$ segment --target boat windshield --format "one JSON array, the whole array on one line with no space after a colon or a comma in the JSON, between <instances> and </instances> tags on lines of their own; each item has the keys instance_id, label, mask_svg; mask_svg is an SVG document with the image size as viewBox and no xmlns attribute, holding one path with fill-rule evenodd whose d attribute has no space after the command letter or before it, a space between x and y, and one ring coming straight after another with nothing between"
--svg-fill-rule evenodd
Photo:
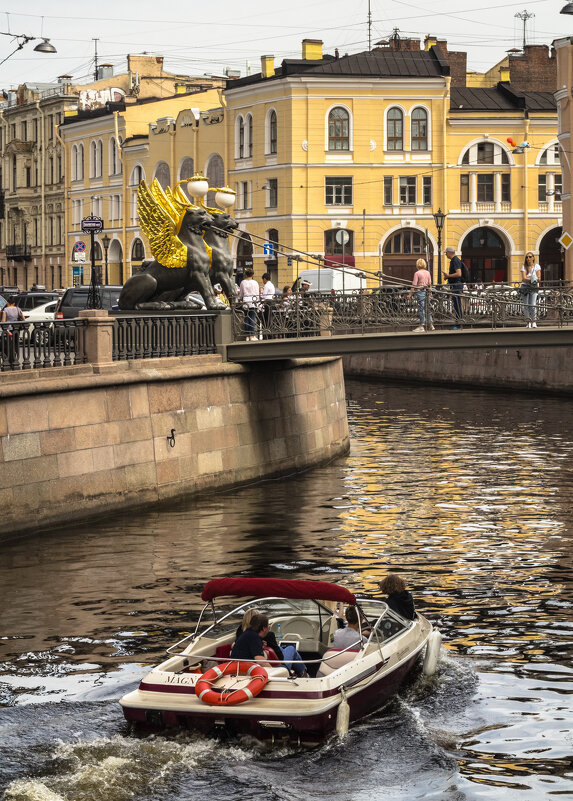
<instances>
[{"instance_id":1,"label":"boat windshield","mask_svg":"<svg viewBox=\"0 0 573 801\"><path fill-rule=\"evenodd\" d=\"M332 615L332 611L319 602L309 599L262 598L248 601L238 606L216 604L215 611L217 620L213 625L212 620L212 614L209 614L210 604L205 607L201 622L204 628L195 632L210 638L219 638L230 633L234 633L242 621L243 615L248 609L255 608L260 612L267 615L271 619L285 617L291 618L300 615L319 618Z\"/></svg>"}]
</instances>

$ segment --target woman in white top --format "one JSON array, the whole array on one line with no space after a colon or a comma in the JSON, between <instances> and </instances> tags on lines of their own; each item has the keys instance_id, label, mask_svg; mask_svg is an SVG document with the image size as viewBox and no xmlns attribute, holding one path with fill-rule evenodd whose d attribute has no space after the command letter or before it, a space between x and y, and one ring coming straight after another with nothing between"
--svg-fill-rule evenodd
<instances>
[{"instance_id":1,"label":"woman in white top","mask_svg":"<svg viewBox=\"0 0 573 801\"><path fill-rule=\"evenodd\" d=\"M535 257L532 251L528 251L525 256L524 263L521 269L522 275L521 292L523 297L524 311L528 328L536 328L536 309L539 285L541 277L541 270L540 265L535 262Z\"/></svg>"},{"instance_id":2,"label":"woman in white top","mask_svg":"<svg viewBox=\"0 0 573 801\"><path fill-rule=\"evenodd\" d=\"M254 271L251 267L247 267L244 272L245 278L241 281L239 289L239 298L243 303L243 307L245 311L245 323L246 341L254 341L258 338L254 336L258 301L259 303L260 293L259 284L253 279Z\"/></svg>"}]
</instances>

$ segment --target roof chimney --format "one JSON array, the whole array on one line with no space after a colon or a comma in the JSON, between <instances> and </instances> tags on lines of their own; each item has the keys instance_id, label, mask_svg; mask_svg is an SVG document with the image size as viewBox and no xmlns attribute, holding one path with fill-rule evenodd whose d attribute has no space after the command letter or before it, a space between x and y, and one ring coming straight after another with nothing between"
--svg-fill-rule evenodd
<instances>
[{"instance_id":1,"label":"roof chimney","mask_svg":"<svg viewBox=\"0 0 573 801\"><path fill-rule=\"evenodd\" d=\"M302 56L303 60L322 60L323 56L322 50L323 42L322 40L304 39L302 42Z\"/></svg>"},{"instance_id":2,"label":"roof chimney","mask_svg":"<svg viewBox=\"0 0 573 801\"><path fill-rule=\"evenodd\" d=\"M502 65L499 70L500 74L500 81L503 82L510 82L510 69L508 65Z\"/></svg>"},{"instance_id":3,"label":"roof chimney","mask_svg":"<svg viewBox=\"0 0 573 801\"><path fill-rule=\"evenodd\" d=\"M266 55L261 57L261 73L263 78L269 78L273 77L275 73L274 62L274 55Z\"/></svg>"},{"instance_id":4,"label":"roof chimney","mask_svg":"<svg viewBox=\"0 0 573 801\"><path fill-rule=\"evenodd\" d=\"M424 48L427 52L432 46L436 46L438 41L436 36L428 35L427 34L424 40Z\"/></svg>"}]
</instances>

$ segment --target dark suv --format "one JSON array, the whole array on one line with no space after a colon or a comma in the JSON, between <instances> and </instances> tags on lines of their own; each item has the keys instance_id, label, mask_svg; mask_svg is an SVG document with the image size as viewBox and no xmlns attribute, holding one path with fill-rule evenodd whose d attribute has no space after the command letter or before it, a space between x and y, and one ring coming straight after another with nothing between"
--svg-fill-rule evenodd
<instances>
[{"instance_id":1,"label":"dark suv","mask_svg":"<svg viewBox=\"0 0 573 801\"><path fill-rule=\"evenodd\" d=\"M25 312L29 312L40 306L59 299L61 293L42 291L37 292L23 292L16 295L14 299L15 304Z\"/></svg>"},{"instance_id":2,"label":"dark suv","mask_svg":"<svg viewBox=\"0 0 573 801\"><path fill-rule=\"evenodd\" d=\"M71 287L66 290L59 303L56 310L56 319L67 319L77 317L80 311L87 308L88 295L90 287L89 285L80 285L75 287ZM122 289L122 286L101 285L99 290L102 301L102 309L109 310L117 306L119 295Z\"/></svg>"}]
</instances>

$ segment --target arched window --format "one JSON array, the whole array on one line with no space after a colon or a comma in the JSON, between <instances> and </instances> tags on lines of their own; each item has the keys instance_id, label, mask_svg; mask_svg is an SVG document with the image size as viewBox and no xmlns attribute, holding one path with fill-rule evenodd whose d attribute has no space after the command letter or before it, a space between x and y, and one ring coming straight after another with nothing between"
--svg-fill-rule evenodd
<instances>
[{"instance_id":1,"label":"arched window","mask_svg":"<svg viewBox=\"0 0 573 801\"><path fill-rule=\"evenodd\" d=\"M253 246L251 238L249 234L245 232L241 232L240 237L237 243L236 261L237 283L241 280L245 269L248 267L253 267Z\"/></svg>"},{"instance_id":2,"label":"arched window","mask_svg":"<svg viewBox=\"0 0 573 801\"><path fill-rule=\"evenodd\" d=\"M117 143L115 137L111 137L110 141L109 152L109 174L114 175L121 174L122 170L121 162L119 156L119 152Z\"/></svg>"},{"instance_id":3,"label":"arched window","mask_svg":"<svg viewBox=\"0 0 573 801\"><path fill-rule=\"evenodd\" d=\"M509 159L506 151L500 144L495 142L486 141L476 143L470 146L465 152L462 158L462 165L480 165L509 164Z\"/></svg>"},{"instance_id":4,"label":"arched window","mask_svg":"<svg viewBox=\"0 0 573 801\"><path fill-rule=\"evenodd\" d=\"M140 182L145 177L143 169L140 165L136 165L133 169L131 175L129 183L130 186L138 186Z\"/></svg>"},{"instance_id":5,"label":"arched window","mask_svg":"<svg viewBox=\"0 0 573 801\"><path fill-rule=\"evenodd\" d=\"M389 110L387 116L387 151L403 151L404 147L403 130L404 132L403 117L403 113L401 109L394 107Z\"/></svg>"},{"instance_id":6,"label":"arched window","mask_svg":"<svg viewBox=\"0 0 573 801\"><path fill-rule=\"evenodd\" d=\"M354 232L349 229L327 229L324 233L325 266L336 266L340 265L351 266L355 266L355 259L353 254L354 244ZM346 242L339 241L342 237L337 238L337 234L342 230L349 236Z\"/></svg>"},{"instance_id":7,"label":"arched window","mask_svg":"<svg viewBox=\"0 0 573 801\"><path fill-rule=\"evenodd\" d=\"M278 230L273 228L267 231L267 241L271 246L270 252L267 252L267 257L266 261L275 261L277 260L279 245L279 235Z\"/></svg>"},{"instance_id":8,"label":"arched window","mask_svg":"<svg viewBox=\"0 0 573 801\"><path fill-rule=\"evenodd\" d=\"M416 260L422 256L427 262L429 271L433 272L433 250L431 242L427 240L423 233L415 229L404 228L390 235L385 243L383 260L384 268L384 273L395 278L410 282L416 270Z\"/></svg>"},{"instance_id":9,"label":"arched window","mask_svg":"<svg viewBox=\"0 0 573 801\"><path fill-rule=\"evenodd\" d=\"M560 161L559 144L555 143L546 148L541 155L539 159L539 165L559 165Z\"/></svg>"},{"instance_id":10,"label":"arched window","mask_svg":"<svg viewBox=\"0 0 573 801\"><path fill-rule=\"evenodd\" d=\"M95 240L94 245L94 260L97 261L101 261L102 259L102 249L99 242ZM90 261L91 259L91 254L90 256Z\"/></svg>"},{"instance_id":11,"label":"arched window","mask_svg":"<svg viewBox=\"0 0 573 801\"><path fill-rule=\"evenodd\" d=\"M143 244L141 240L137 238L133 241L131 257L132 262L137 261L142 261L145 257L145 253Z\"/></svg>"},{"instance_id":12,"label":"arched window","mask_svg":"<svg viewBox=\"0 0 573 801\"><path fill-rule=\"evenodd\" d=\"M411 151L428 151L428 115L426 110L422 108L417 108L413 110L411 117Z\"/></svg>"},{"instance_id":13,"label":"arched window","mask_svg":"<svg viewBox=\"0 0 573 801\"><path fill-rule=\"evenodd\" d=\"M350 116L347 110L341 107L335 107L330 112L328 118L328 151L350 151Z\"/></svg>"},{"instance_id":14,"label":"arched window","mask_svg":"<svg viewBox=\"0 0 573 801\"><path fill-rule=\"evenodd\" d=\"M102 173L103 148L103 144L101 140L98 140L96 147L96 168L95 177L101 177Z\"/></svg>"},{"instance_id":15,"label":"arched window","mask_svg":"<svg viewBox=\"0 0 573 801\"><path fill-rule=\"evenodd\" d=\"M252 157L253 151L253 119L251 114L247 114L245 122L245 153L246 157Z\"/></svg>"},{"instance_id":16,"label":"arched window","mask_svg":"<svg viewBox=\"0 0 573 801\"><path fill-rule=\"evenodd\" d=\"M180 164L179 171L179 181L191 179L195 173L194 168L194 160L190 157L184 157ZM187 184L182 184L181 187L187 196L190 197L187 186Z\"/></svg>"},{"instance_id":17,"label":"arched window","mask_svg":"<svg viewBox=\"0 0 573 801\"><path fill-rule=\"evenodd\" d=\"M240 159L244 158L245 152L245 130L243 116L238 116L236 123L236 158Z\"/></svg>"},{"instance_id":18,"label":"arched window","mask_svg":"<svg viewBox=\"0 0 573 801\"><path fill-rule=\"evenodd\" d=\"M268 115L268 148L267 152L270 154L277 154L277 116L276 112L273 108Z\"/></svg>"},{"instance_id":19,"label":"arched window","mask_svg":"<svg viewBox=\"0 0 573 801\"><path fill-rule=\"evenodd\" d=\"M222 158L219 154L215 153L209 157L206 167L205 175L211 188L213 189L208 192L206 201L207 205L213 207L215 204L215 194L214 189L223 187L225 184L225 180L224 163Z\"/></svg>"},{"instance_id":20,"label":"arched window","mask_svg":"<svg viewBox=\"0 0 573 801\"><path fill-rule=\"evenodd\" d=\"M78 150L77 145L73 144L71 151L71 180L73 181L77 180L78 176Z\"/></svg>"},{"instance_id":21,"label":"arched window","mask_svg":"<svg viewBox=\"0 0 573 801\"><path fill-rule=\"evenodd\" d=\"M158 163L155 169L155 176L162 187L165 190L170 183L170 170L168 164L163 161Z\"/></svg>"},{"instance_id":22,"label":"arched window","mask_svg":"<svg viewBox=\"0 0 573 801\"><path fill-rule=\"evenodd\" d=\"M77 173L76 171L77 180L83 180L84 176L84 146L80 143L77 148Z\"/></svg>"},{"instance_id":23,"label":"arched window","mask_svg":"<svg viewBox=\"0 0 573 801\"><path fill-rule=\"evenodd\" d=\"M97 144L94 140L90 144L90 177L96 177L97 173Z\"/></svg>"}]
</instances>

